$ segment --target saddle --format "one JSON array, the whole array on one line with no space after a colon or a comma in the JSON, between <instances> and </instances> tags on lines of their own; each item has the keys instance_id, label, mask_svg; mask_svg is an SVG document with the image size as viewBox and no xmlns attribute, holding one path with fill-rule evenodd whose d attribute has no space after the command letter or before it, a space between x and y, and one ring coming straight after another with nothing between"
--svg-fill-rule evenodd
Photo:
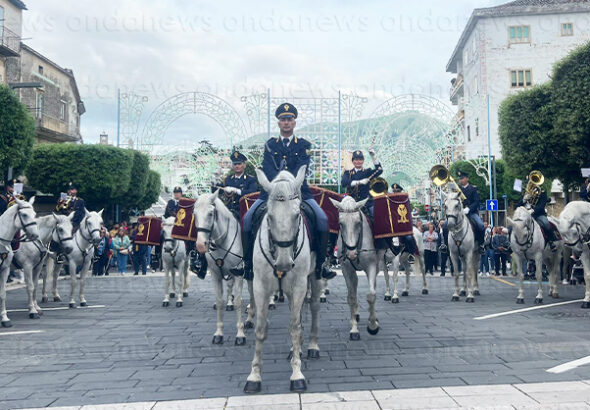
<instances>
[{"instance_id":1,"label":"saddle","mask_svg":"<svg viewBox=\"0 0 590 410\"><path fill-rule=\"evenodd\" d=\"M313 250L314 242L312 233L317 231L317 224L313 210L307 203L303 202L301 206L304 220L304 223L307 228L307 232L308 238ZM252 219L252 237L256 239L256 234L260 227L263 219L267 212L267 204L268 203L264 202L255 210Z\"/></svg>"},{"instance_id":2,"label":"saddle","mask_svg":"<svg viewBox=\"0 0 590 410\"><path fill-rule=\"evenodd\" d=\"M12 241L11 242L11 246L13 251L17 251L19 249L21 241L21 236L20 231L17 231Z\"/></svg>"},{"instance_id":3,"label":"saddle","mask_svg":"<svg viewBox=\"0 0 590 410\"><path fill-rule=\"evenodd\" d=\"M556 236L557 240L562 240L562 237L557 227L553 222L549 221L550 226L552 231L555 233L555 238ZM541 227L541 231L543 235L545 241L546 243L548 239L547 237L548 235L542 227L542 226L538 225Z\"/></svg>"}]
</instances>

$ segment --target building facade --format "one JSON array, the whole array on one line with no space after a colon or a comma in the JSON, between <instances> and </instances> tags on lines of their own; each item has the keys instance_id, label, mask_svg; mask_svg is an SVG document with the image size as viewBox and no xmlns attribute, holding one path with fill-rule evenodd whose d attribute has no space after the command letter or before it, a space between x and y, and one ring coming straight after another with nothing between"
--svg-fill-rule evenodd
<instances>
[{"instance_id":1,"label":"building facade","mask_svg":"<svg viewBox=\"0 0 590 410\"><path fill-rule=\"evenodd\" d=\"M457 148L458 154L471 159L488 153L488 128L492 156L501 157L501 150L498 132L498 109L503 100L510 95L530 87L547 82L550 78L554 64L580 45L590 41L590 0L518 0L499 6L474 10L445 69L457 75L451 82L450 101L458 107L457 117L463 132L463 141Z\"/></svg>"},{"instance_id":2,"label":"building facade","mask_svg":"<svg viewBox=\"0 0 590 410\"><path fill-rule=\"evenodd\" d=\"M18 58L20 54L20 46L22 34L22 13L26 8L25 4L18 0L0 0L0 84L7 84L6 73L6 63L9 58Z\"/></svg>"}]
</instances>

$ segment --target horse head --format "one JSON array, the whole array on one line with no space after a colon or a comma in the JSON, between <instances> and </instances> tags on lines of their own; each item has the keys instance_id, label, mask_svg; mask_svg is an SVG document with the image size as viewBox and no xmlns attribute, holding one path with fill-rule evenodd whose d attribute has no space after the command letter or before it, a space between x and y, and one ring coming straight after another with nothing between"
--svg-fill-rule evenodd
<instances>
[{"instance_id":1,"label":"horse head","mask_svg":"<svg viewBox=\"0 0 590 410\"><path fill-rule=\"evenodd\" d=\"M533 229L533 219L530 213L526 208L521 206L515 210L512 218L507 218L507 225L512 226L513 230L512 233L518 242L526 242L526 238L529 236Z\"/></svg>"},{"instance_id":2,"label":"horse head","mask_svg":"<svg viewBox=\"0 0 590 410\"><path fill-rule=\"evenodd\" d=\"M590 204L579 201L575 201L567 204L566 206L559 216L558 229L566 245L571 248L574 253L578 255L582 254L584 247L584 243L590 240L590 238L585 239L584 236L586 235L589 228L590 212Z\"/></svg>"},{"instance_id":3,"label":"horse head","mask_svg":"<svg viewBox=\"0 0 590 410\"><path fill-rule=\"evenodd\" d=\"M163 221L162 226L162 231L163 251L167 253L171 253L176 246L176 242L177 240L172 237L172 230L174 226L175 221L175 217L168 217Z\"/></svg>"},{"instance_id":4,"label":"horse head","mask_svg":"<svg viewBox=\"0 0 590 410\"><path fill-rule=\"evenodd\" d=\"M90 242L96 245L101 241L100 233L101 229L103 225L103 221L102 216L103 210L97 212L93 211L91 212L85 209L85 216L80 225L80 229L85 231L84 238Z\"/></svg>"},{"instance_id":5,"label":"horse head","mask_svg":"<svg viewBox=\"0 0 590 410\"><path fill-rule=\"evenodd\" d=\"M463 209L462 202L457 192L451 192L445 193L443 190L443 203L444 211L446 216L448 227L451 230L461 225L463 218Z\"/></svg>"},{"instance_id":6,"label":"horse head","mask_svg":"<svg viewBox=\"0 0 590 410\"><path fill-rule=\"evenodd\" d=\"M290 271L294 267L295 251L301 223L301 187L305 179L306 166L301 166L295 178L289 171L281 171L271 183L267 180L265 173L258 169L256 171L259 183L269 195L266 219L271 248L271 253L273 260L273 269L284 272Z\"/></svg>"},{"instance_id":7,"label":"horse head","mask_svg":"<svg viewBox=\"0 0 590 410\"><path fill-rule=\"evenodd\" d=\"M195 226L197 233L196 247L198 252L202 254L208 252L211 242L211 236L216 218L217 214L216 209L216 203L219 194L219 190L217 190L211 194L203 194L199 196L194 205L194 209L193 213L195 218Z\"/></svg>"},{"instance_id":8,"label":"horse head","mask_svg":"<svg viewBox=\"0 0 590 410\"><path fill-rule=\"evenodd\" d=\"M32 206L36 200L34 196L27 201L22 200L15 198L17 210L17 214L15 218L15 225L17 229L22 229L26 234L29 239L34 240L38 239L40 234L38 225L36 219L36 214Z\"/></svg>"},{"instance_id":9,"label":"horse head","mask_svg":"<svg viewBox=\"0 0 590 410\"><path fill-rule=\"evenodd\" d=\"M69 254L74 250L73 241L73 233L72 235L73 228L72 221L75 214L73 213L68 216L60 215L56 215L54 212L53 216L55 220L55 228L52 234L52 240L60 244L65 254Z\"/></svg>"},{"instance_id":10,"label":"horse head","mask_svg":"<svg viewBox=\"0 0 590 410\"><path fill-rule=\"evenodd\" d=\"M329 198L332 203L339 211L339 217L340 233L342 240L343 249L346 253L346 257L350 260L354 261L358 258L363 234L362 230L363 222L362 220L363 216L361 210L365 205L369 198L356 202L351 196L345 196L340 203L339 201Z\"/></svg>"}]
</instances>

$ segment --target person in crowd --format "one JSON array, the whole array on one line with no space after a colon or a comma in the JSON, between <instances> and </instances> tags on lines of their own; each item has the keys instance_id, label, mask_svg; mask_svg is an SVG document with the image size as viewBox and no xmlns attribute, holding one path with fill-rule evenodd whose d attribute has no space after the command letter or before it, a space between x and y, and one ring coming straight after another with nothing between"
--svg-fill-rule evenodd
<instances>
[{"instance_id":1,"label":"person in crowd","mask_svg":"<svg viewBox=\"0 0 590 410\"><path fill-rule=\"evenodd\" d=\"M433 275L434 267L434 259L436 258L437 248L438 233L434 229L434 224L431 222L429 222L427 231L423 233L424 250L424 254L425 264L426 273Z\"/></svg>"},{"instance_id":2,"label":"person in crowd","mask_svg":"<svg viewBox=\"0 0 590 410\"><path fill-rule=\"evenodd\" d=\"M449 258L448 252L440 251L440 262L441 277L446 276L446 269L447 261L449 262L450 270L452 275L454 270L451 262ZM437 232L438 236L437 243L437 248L440 250L440 247L443 241L443 228L444 220L440 220L438 226Z\"/></svg>"},{"instance_id":3,"label":"person in crowd","mask_svg":"<svg viewBox=\"0 0 590 410\"><path fill-rule=\"evenodd\" d=\"M423 224L421 220L419 220L416 222L416 226L418 230L422 233L424 233L424 229Z\"/></svg>"},{"instance_id":4,"label":"person in crowd","mask_svg":"<svg viewBox=\"0 0 590 410\"><path fill-rule=\"evenodd\" d=\"M485 252L480 256L479 270L481 276L482 275L490 276L490 261L489 257L491 248L492 230L488 223L489 222L484 222L484 248Z\"/></svg>"},{"instance_id":5,"label":"person in crowd","mask_svg":"<svg viewBox=\"0 0 590 410\"><path fill-rule=\"evenodd\" d=\"M117 234L113 240L113 246L114 256L117 261L118 272L124 275L126 272L129 253L130 242L129 238L126 234L123 226L121 226Z\"/></svg>"},{"instance_id":6,"label":"person in crowd","mask_svg":"<svg viewBox=\"0 0 590 410\"><path fill-rule=\"evenodd\" d=\"M508 229L505 230L500 227L496 227L496 233L492 239L492 249L494 250L495 262L495 272L496 276L500 276L500 267L502 271L502 276L506 276L507 262L508 257L510 252L510 243L508 237Z\"/></svg>"},{"instance_id":7,"label":"person in crowd","mask_svg":"<svg viewBox=\"0 0 590 410\"><path fill-rule=\"evenodd\" d=\"M101 276L105 274L105 271L108 264L110 247L109 246L109 239L107 230L103 227L101 230L100 235L101 238L99 243L95 247L95 262L93 266L93 276Z\"/></svg>"},{"instance_id":8,"label":"person in crowd","mask_svg":"<svg viewBox=\"0 0 590 410\"><path fill-rule=\"evenodd\" d=\"M140 266L142 271L142 275L147 275L148 257L148 245L136 243L137 230L137 226L134 226L131 236L132 252L132 259L134 270L134 274L136 277L139 273Z\"/></svg>"}]
</instances>

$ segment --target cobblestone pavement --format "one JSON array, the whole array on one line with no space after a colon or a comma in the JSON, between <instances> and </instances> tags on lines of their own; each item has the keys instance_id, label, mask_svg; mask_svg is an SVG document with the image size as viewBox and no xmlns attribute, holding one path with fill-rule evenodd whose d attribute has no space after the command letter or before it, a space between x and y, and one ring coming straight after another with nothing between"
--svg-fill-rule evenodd
<instances>
[{"instance_id":1,"label":"cobblestone pavement","mask_svg":"<svg viewBox=\"0 0 590 410\"><path fill-rule=\"evenodd\" d=\"M253 353L253 330L247 330L247 346L234 347L235 312L225 312L225 345L211 345L216 320L210 277L201 282L193 275L190 294L182 308L162 308L163 278L154 276L91 278L86 285L89 308L67 309L67 302L49 303L43 306L60 310L46 310L41 320L28 320L24 288L8 291L8 308L14 327L0 330L0 408L75 406L105 403L144 402L241 396ZM382 390L414 388L449 388L457 386L589 380L590 365L582 365L560 373L550 373L545 370L590 355L590 311L580 309L583 287L561 286L559 302L570 303L480 320L474 318L533 306L537 285L527 283L524 306L515 304L516 288L511 286L512 278L502 282L492 278L480 278L481 294L474 304L450 301L453 288L453 278L429 277L429 294L422 296L418 278L413 277L411 293L396 305L383 301L384 280L379 276L377 309L381 330L375 337L364 331L367 319L366 282L364 276L359 279L361 341L349 341L349 313L343 276L331 280L328 302L321 307L320 360L304 360L303 371L307 379L309 393L369 391L376 400ZM277 310L271 312L268 339L264 346L263 393L289 393L290 366L286 359L290 346L288 331L288 305L278 304ZM62 298L67 301L69 282L65 280L58 283ZM304 307L304 325L308 330L310 322L309 307ZM310 394L305 394L293 405L297 409ZM571 396L579 402L589 401L587 397L576 397L574 392ZM557 302L546 296L545 306Z\"/></svg>"}]
</instances>

